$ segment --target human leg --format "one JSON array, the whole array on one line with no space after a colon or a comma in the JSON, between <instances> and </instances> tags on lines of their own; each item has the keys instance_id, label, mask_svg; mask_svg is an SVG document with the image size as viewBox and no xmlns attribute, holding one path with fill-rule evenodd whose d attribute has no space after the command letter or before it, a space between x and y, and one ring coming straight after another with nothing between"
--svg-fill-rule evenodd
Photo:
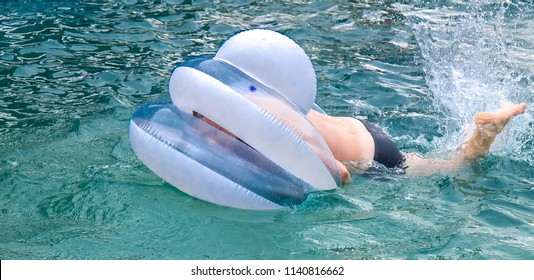
<instances>
[{"instance_id":1,"label":"human leg","mask_svg":"<svg viewBox=\"0 0 534 280\"><path fill-rule=\"evenodd\" d=\"M466 143L459 147L458 155L449 160L434 158L425 158L421 156L413 154L406 154L406 161L408 166L407 175L424 176L440 172L452 172L463 168L465 164L484 156L489 150L496 137L506 125L512 117L524 113L526 106L525 102L520 104L513 104L505 106L499 110L492 112L480 112L475 116L474 121L476 128L472 136Z\"/></svg>"},{"instance_id":2,"label":"human leg","mask_svg":"<svg viewBox=\"0 0 534 280\"><path fill-rule=\"evenodd\" d=\"M516 116L524 112L527 104L523 103L518 105L513 104L506 106L495 112L482 112L477 114L474 119L476 127L475 131L472 136L460 149L460 156L465 160L474 160L483 156L489 151L491 145L494 141L496 137L502 130L513 116Z\"/></svg>"}]
</instances>

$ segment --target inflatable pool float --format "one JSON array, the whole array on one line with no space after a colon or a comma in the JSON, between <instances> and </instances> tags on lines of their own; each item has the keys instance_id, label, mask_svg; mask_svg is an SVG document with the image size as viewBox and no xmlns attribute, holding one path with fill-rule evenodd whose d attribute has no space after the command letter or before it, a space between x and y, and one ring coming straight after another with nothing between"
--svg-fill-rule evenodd
<instances>
[{"instance_id":1,"label":"inflatable pool float","mask_svg":"<svg viewBox=\"0 0 534 280\"><path fill-rule=\"evenodd\" d=\"M179 65L174 71L170 79L169 88L172 104L155 103L144 105L134 113L129 125L129 135L132 146L139 159L157 175L180 190L199 199L226 206L245 209L276 209L299 204L304 201L310 192L335 189L341 182L336 163L325 141L305 116L310 109L321 110L314 103L316 91L316 78L310 59L296 43L284 35L268 30L249 30L233 36L224 43L213 58L193 58Z\"/></svg>"}]
</instances>

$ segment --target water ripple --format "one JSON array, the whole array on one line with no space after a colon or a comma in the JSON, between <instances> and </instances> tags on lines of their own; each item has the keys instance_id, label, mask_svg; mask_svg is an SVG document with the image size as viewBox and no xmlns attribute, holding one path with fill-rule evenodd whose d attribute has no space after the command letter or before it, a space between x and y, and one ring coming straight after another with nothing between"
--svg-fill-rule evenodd
<instances>
[{"instance_id":1,"label":"water ripple","mask_svg":"<svg viewBox=\"0 0 534 280\"><path fill-rule=\"evenodd\" d=\"M41 259L460 259L532 259L534 180L532 176L533 126L531 111L516 120L489 156L458 174L413 178L398 176L355 176L351 184L335 191L313 194L300 206L282 211L254 212L222 208L185 195L161 180L137 160L128 142L127 129L131 113L144 102L168 98L168 80L173 67L191 56L213 55L224 40L240 30L263 27L283 32L298 42L310 56L318 77L317 101L329 114L364 117L382 126L403 149L431 153L454 143L463 119L483 108L495 106L502 100L533 102L533 79L532 34L534 7L528 3L498 3L494 1L373 1L200 1L174 0L156 1L94 1L6 1L0 9L0 216L5 231L0 237L0 257L6 259L26 258Z\"/></svg>"}]
</instances>

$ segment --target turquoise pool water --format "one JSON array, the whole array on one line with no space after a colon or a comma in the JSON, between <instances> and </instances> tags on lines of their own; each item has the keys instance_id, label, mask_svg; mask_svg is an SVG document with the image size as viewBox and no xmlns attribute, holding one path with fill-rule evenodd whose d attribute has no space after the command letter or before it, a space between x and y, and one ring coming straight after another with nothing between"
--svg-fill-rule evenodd
<instances>
[{"instance_id":1,"label":"turquoise pool water","mask_svg":"<svg viewBox=\"0 0 534 280\"><path fill-rule=\"evenodd\" d=\"M534 5L527 1L502 4L498 1L322 1L318 3L279 1L267 3L260 1L122 1L1 1L0 14L0 259L534 259L534 167L532 106L534 99ZM282 211L256 212L224 208L192 198L159 179L136 158L130 146L127 133L129 119L137 107L154 100L168 100L167 83L174 66L192 56L213 55L223 41L240 30L264 27L285 33L301 45L312 59L318 78L317 103L331 115L365 117L384 128L403 150L433 155L455 148L463 139L462 132L477 111L494 109L507 102L528 102L527 113L513 120L492 148L491 154L459 173L418 178L402 176L354 177L351 184L335 191L313 194L299 207Z\"/></svg>"}]
</instances>

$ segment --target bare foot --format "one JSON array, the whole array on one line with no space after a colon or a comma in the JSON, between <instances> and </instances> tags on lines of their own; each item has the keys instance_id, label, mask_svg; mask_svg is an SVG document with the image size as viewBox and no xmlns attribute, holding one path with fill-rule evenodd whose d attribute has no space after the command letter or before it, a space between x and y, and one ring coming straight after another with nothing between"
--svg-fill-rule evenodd
<instances>
[{"instance_id":1,"label":"bare foot","mask_svg":"<svg viewBox=\"0 0 534 280\"><path fill-rule=\"evenodd\" d=\"M501 109L494 112L482 112L477 114L474 119L476 125L476 129L471 137L466 144L461 146L460 159L463 160L475 160L485 155L489 150L491 145L497 136L506 125L511 118L524 112L526 107L525 102L515 106L514 104L505 106Z\"/></svg>"},{"instance_id":2,"label":"bare foot","mask_svg":"<svg viewBox=\"0 0 534 280\"><path fill-rule=\"evenodd\" d=\"M526 106L525 102L520 104L512 104L505 106L497 111L491 112L480 112L475 116L474 121L478 129L483 130L487 133L492 134L496 134L500 132L512 117L524 113Z\"/></svg>"},{"instance_id":3,"label":"bare foot","mask_svg":"<svg viewBox=\"0 0 534 280\"><path fill-rule=\"evenodd\" d=\"M484 124L504 119L509 119L514 116L521 114L525 111L526 106L525 102L520 104L511 104L507 105L500 109L494 112L481 112L476 115L474 120L476 124Z\"/></svg>"}]
</instances>

